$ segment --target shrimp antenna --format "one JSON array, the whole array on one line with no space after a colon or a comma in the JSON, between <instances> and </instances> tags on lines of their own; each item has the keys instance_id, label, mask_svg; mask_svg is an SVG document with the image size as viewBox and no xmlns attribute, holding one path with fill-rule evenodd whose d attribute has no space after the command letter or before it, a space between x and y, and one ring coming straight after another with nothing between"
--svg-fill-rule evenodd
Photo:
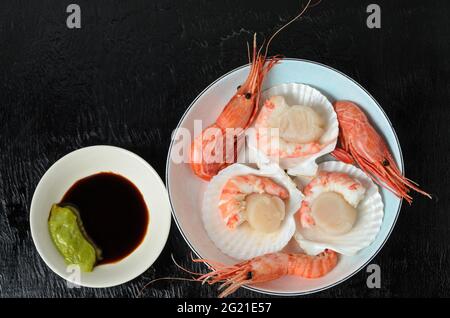
<instances>
[{"instance_id":1,"label":"shrimp antenna","mask_svg":"<svg viewBox=\"0 0 450 318\"><path fill-rule=\"evenodd\" d=\"M162 278L157 278L150 281L143 286L139 291L136 297L139 298L143 295L144 290L150 285L156 282L166 280L174 280L183 281L198 282L197 278L191 277L193 278L172 277L160 277ZM171 258L176 267L177 267L183 271L190 274L196 276L200 276L205 274L202 273L194 272L187 269L182 266L177 262L176 261L173 254L171 254ZM192 258L192 253L191 256Z\"/></svg>"},{"instance_id":2,"label":"shrimp antenna","mask_svg":"<svg viewBox=\"0 0 450 318\"><path fill-rule=\"evenodd\" d=\"M177 262L176 261L172 253L171 256L172 260L176 267L177 267L183 271L192 275L196 275L201 276L199 275L204 275L204 273L202 273L191 271L187 269L181 265Z\"/></svg>"},{"instance_id":3,"label":"shrimp antenna","mask_svg":"<svg viewBox=\"0 0 450 318\"><path fill-rule=\"evenodd\" d=\"M288 22L278 29L269 39L266 46L264 57L267 57L268 50L271 42L276 36L279 33L288 26L294 22L298 19L305 13L308 8L311 8L316 6L322 1L320 0L311 6L310 5L312 1L313 0L308 0L308 2L298 15L293 18Z\"/></svg>"},{"instance_id":4,"label":"shrimp antenna","mask_svg":"<svg viewBox=\"0 0 450 318\"><path fill-rule=\"evenodd\" d=\"M187 281L194 282L199 282L195 279L193 278L189 278L171 277L162 277L150 281L147 283L141 288L136 296L136 298L140 298L144 294L144 290L150 285L158 281L169 280Z\"/></svg>"}]
</instances>

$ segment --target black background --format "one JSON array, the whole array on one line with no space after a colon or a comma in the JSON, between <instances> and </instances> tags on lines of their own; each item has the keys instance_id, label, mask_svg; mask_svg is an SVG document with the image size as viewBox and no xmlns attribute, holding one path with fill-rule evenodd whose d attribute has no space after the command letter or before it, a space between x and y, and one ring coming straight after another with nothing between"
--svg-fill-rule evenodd
<instances>
[{"instance_id":1,"label":"black background","mask_svg":"<svg viewBox=\"0 0 450 318\"><path fill-rule=\"evenodd\" d=\"M172 263L170 253L185 266L190 267L190 250L173 223L168 242L160 258L142 275L131 282L110 289L70 288L43 263L33 245L29 228L29 208L33 192L41 176L58 158L75 149L96 144L111 144L131 150L150 162L163 178L171 132L190 103L203 88L223 74L247 62L246 45L254 32L266 37L298 12L300 2L293 0L259 1L223 0L219 1L117 0L76 1L82 9L82 29L69 30L66 26L66 6L74 1L0 1L0 297L134 297L145 283L155 278L167 276L184 276ZM381 265L382 285L380 289L368 289L364 270L338 286L309 297L450 296L449 243L450 236L449 203L449 134L450 8L448 1L337 1L325 0L302 19L289 27L273 43L270 53L308 59L329 65L349 75L365 87L380 103L393 123L402 146L407 175L433 194L433 201L417 196L412 206L404 204L397 224L388 242L372 262ZM217 295L216 288L188 282L157 282L146 290L144 297L213 297ZM382 26L379 30L366 28L366 6L372 2L379 3L382 11ZM242 289L235 296L262 297L258 294Z\"/></svg>"}]
</instances>

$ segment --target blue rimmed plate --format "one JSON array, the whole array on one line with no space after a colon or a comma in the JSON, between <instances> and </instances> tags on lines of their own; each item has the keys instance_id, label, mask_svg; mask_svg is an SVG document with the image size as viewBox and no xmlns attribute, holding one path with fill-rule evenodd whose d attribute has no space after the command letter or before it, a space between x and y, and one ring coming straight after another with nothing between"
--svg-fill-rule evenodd
<instances>
[{"instance_id":1,"label":"blue rimmed plate","mask_svg":"<svg viewBox=\"0 0 450 318\"><path fill-rule=\"evenodd\" d=\"M403 162L400 145L395 132L386 114L374 98L360 85L348 76L326 65L304 60L286 58L272 69L265 81L263 90L279 84L293 82L308 84L318 89L332 101L345 99L353 101L360 105L387 142L401 170L403 171ZM188 163L173 161L175 151L179 156L180 144L188 147L191 141L185 138L171 143L167 160L166 175L166 183L172 208L172 214L179 229L188 244L199 257L229 264L237 262L220 252L207 235L202 223L200 210L203 194L207 183L194 176ZM338 264L334 270L324 277L317 279L305 279L294 277L284 277L267 283L245 286L252 290L264 293L285 296L301 295L321 291L336 285L349 278L367 265L383 246L394 227L401 208L401 200L384 189L380 189L385 206L384 217L380 232L373 243L355 256L341 256ZM204 125L213 123L229 99L235 92L237 86L245 81L249 70L249 65L244 65L224 75L215 81L199 94L186 111L178 124L178 128L186 128L193 134L194 120L202 119Z\"/></svg>"}]
</instances>

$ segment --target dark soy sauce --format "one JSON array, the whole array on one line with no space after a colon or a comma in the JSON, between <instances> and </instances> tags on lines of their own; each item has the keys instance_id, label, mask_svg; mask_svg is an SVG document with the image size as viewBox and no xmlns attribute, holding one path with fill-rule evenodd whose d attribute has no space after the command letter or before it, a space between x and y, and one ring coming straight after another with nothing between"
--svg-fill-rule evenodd
<instances>
[{"instance_id":1,"label":"dark soy sauce","mask_svg":"<svg viewBox=\"0 0 450 318\"><path fill-rule=\"evenodd\" d=\"M61 201L61 205L72 205L78 210L85 230L89 238L102 250L102 258L97 264L113 263L122 259L135 250L143 240L146 233L149 221L149 214L143 196L134 184L127 179L114 173L102 172L79 180L68 190Z\"/></svg>"}]
</instances>

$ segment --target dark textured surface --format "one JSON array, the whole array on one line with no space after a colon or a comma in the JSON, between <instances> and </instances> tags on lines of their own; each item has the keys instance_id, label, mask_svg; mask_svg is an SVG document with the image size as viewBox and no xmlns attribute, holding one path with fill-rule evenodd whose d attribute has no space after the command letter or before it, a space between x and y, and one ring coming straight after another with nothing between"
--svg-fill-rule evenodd
<instances>
[{"instance_id":1,"label":"dark textured surface","mask_svg":"<svg viewBox=\"0 0 450 318\"><path fill-rule=\"evenodd\" d=\"M71 151L88 145L109 144L126 148L145 158L163 176L171 132L189 104L204 87L229 70L246 63L246 44L254 31L266 36L298 11L298 2L293 0L261 1L224 0L220 1L148 1L75 1L82 7L82 30L68 30L65 25L67 1L0 1L0 297L133 297L146 282L157 277L182 275L171 262L170 253L188 267L190 251L174 223L164 252L151 268L132 282L110 289L71 289L43 263L33 245L29 228L29 208L33 192L41 176L58 158ZM273 41L272 52L321 62L344 72L366 87L383 107L394 125L401 143L408 177L418 181L436 197L431 201L417 196L413 206L404 205L395 229L388 242L374 260L382 268L382 288L373 290L366 287L366 272L362 271L340 285L311 297L449 296L450 227L449 202L450 171L447 166L450 147L449 73L450 69L450 6L447 1L375 1L382 6L382 29L370 30L365 26L367 1L325 1ZM145 297L212 297L217 295L215 288L188 282L158 282L146 290ZM261 297L256 293L241 289L235 296Z\"/></svg>"}]
</instances>

